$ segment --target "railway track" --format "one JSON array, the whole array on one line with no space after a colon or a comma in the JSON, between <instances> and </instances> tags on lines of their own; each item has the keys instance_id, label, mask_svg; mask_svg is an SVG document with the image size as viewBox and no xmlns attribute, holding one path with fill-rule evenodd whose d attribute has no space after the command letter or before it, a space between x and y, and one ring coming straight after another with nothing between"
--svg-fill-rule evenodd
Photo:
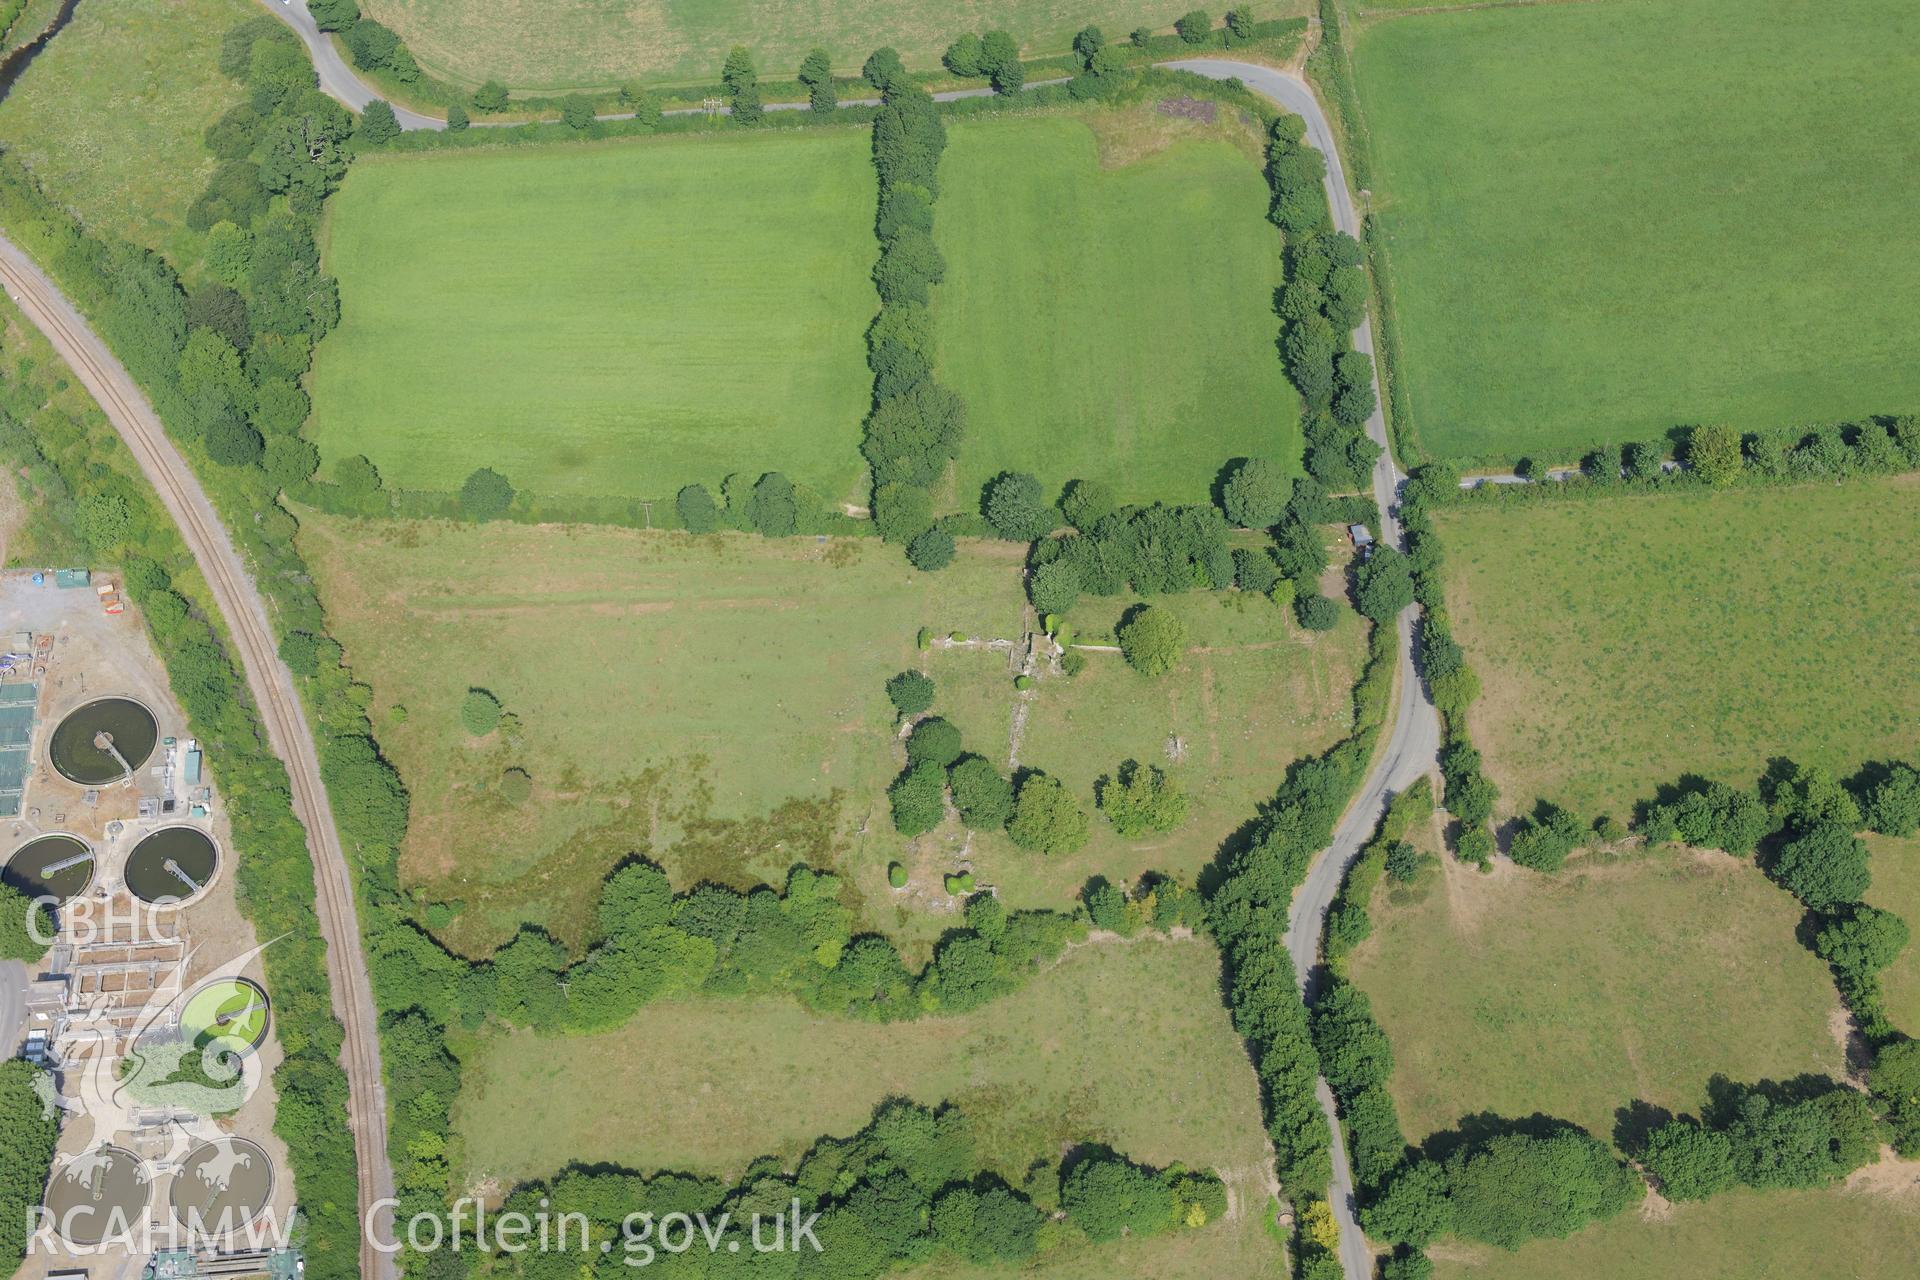
<instances>
[{"instance_id":1,"label":"railway track","mask_svg":"<svg viewBox=\"0 0 1920 1280\"><path fill-rule=\"evenodd\" d=\"M33 324L40 329L98 403L174 519L207 580L275 752L287 769L295 814L305 828L315 875L318 924L324 939L333 1007L345 1030L341 1062L349 1083L349 1127L355 1143L361 1230L359 1273L370 1280L387 1280L395 1273L391 1258L373 1247L374 1227L388 1228L376 1204L393 1195L376 1013L360 939L353 883L331 814L312 736L290 672L280 660L263 600L212 505L135 382L54 284L11 240L0 235L0 283Z\"/></svg>"}]
</instances>

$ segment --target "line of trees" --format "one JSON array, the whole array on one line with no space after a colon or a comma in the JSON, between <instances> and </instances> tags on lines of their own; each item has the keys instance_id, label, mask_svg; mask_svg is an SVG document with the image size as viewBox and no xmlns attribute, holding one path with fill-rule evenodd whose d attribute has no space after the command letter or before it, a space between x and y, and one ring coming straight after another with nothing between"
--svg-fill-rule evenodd
<instances>
[{"instance_id":1,"label":"line of trees","mask_svg":"<svg viewBox=\"0 0 1920 1280\"><path fill-rule=\"evenodd\" d=\"M1447 500L1463 502L1535 502L1570 497L1595 497L1622 490L1793 483L1898 473L1920 468L1920 423L1911 415L1877 415L1851 421L1742 431L1724 424L1709 424L1676 430L1671 438L1595 446L1582 457L1578 467L1562 474L1526 457L1512 463L1516 474L1542 483L1523 485L1484 484L1449 495ZM1434 469L1456 487L1460 478L1457 464L1441 463Z\"/></svg>"},{"instance_id":2,"label":"line of trees","mask_svg":"<svg viewBox=\"0 0 1920 1280\"><path fill-rule=\"evenodd\" d=\"M881 307L868 331L868 363L874 375L873 405L865 423L861 451L871 470L873 512L883 537L902 544L915 567L930 571L944 567L954 556L952 529L934 520L931 492L959 451L966 429L966 406L958 394L938 381L933 368L932 289L945 277L945 261L933 239L933 215L939 189L938 169L947 134L931 96L911 82L892 49L882 49L867 59L866 73L884 99L873 126L872 146L879 193L875 230L882 250L872 273Z\"/></svg>"},{"instance_id":3,"label":"line of trees","mask_svg":"<svg viewBox=\"0 0 1920 1280\"><path fill-rule=\"evenodd\" d=\"M963 1104L926 1108L901 1099L883 1103L862 1131L847 1137L822 1137L793 1165L772 1155L752 1162L737 1183L677 1171L642 1175L618 1169L579 1169L514 1190L499 1211L586 1217L585 1256L640 1257L678 1274L708 1274L725 1259L761 1259L754 1248L752 1218L790 1212L796 1200L802 1222L817 1216L809 1241L788 1239L781 1274L864 1280L896 1269L948 1256L979 1266L1021 1266L1046 1252L1078 1242L1152 1237L1203 1228L1225 1215L1225 1185L1212 1172L1139 1164L1103 1146L1082 1145L1064 1163L1039 1158L1012 1184L990 1170ZM632 1215L705 1215L711 1234L689 1253L630 1253L627 1218ZM502 1257L496 1261L511 1267L522 1259Z\"/></svg>"},{"instance_id":4,"label":"line of trees","mask_svg":"<svg viewBox=\"0 0 1920 1280\"><path fill-rule=\"evenodd\" d=\"M1304 400L1307 472L1334 492L1364 489L1381 449L1366 433L1365 424L1376 408L1371 357L1352 348L1352 332L1366 317L1369 289L1364 250L1352 237L1334 229L1324 186L1326 159L1319 151L1305 144L1305 121L1298 116L1280 115L1271 126L1266 170L1272 197L1268 216L1287 234L1287 280L1275 301L1284 325L1282 352L1289 374Z\"/></svg>"},{"instance_id":5,"label":"line of trees","mask_svg":"<svg viewBox=\"0 0 1920 1280\"><path fill-rule=\"evenodd\" d=\"M29 1227L42 1200L58 1137L58 1122L43 1094L50 1099L52 1081L42 1069L15 1058L0 1063L0 1260L16 1268L25 1257Z\"/></svg>"}]
</instances>

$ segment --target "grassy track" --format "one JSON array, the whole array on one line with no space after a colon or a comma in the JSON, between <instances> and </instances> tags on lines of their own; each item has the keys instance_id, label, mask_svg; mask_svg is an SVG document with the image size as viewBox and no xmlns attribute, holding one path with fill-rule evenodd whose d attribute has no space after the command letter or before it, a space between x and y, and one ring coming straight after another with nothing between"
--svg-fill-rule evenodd
<instances>
[{"instance_id":1,"label":"grassy track","mask_svg":"<svg viewBox=\"0 0 1920 1280\"><path fill-rule=\"evenodd\" d=\"M1920 403L1920 372L1905 355L1920 337L1920 238L1910 214L1911 134L1901 114L1887 110L1884 88L1920 74L1920 12L1903 0L1836 0L1812 23L1799 0L1603 0L1395 18L1361 26L1354 54L1378 169L1375 197L1396 277L1405 366L1420 441L1435 455L1569 455L1598 440L1654 437L1676 424L1721 420L1752 426L1910 410Z\"/></svg>"},{"instance_id":2,"label":"grassy track","mask_svg":"<svg viewBox=\"0 0 1920 1280\"><path fill-rule=\"evenodd\" d=\"M24 161L52 196L75 209L87 224L162 251L189 272L200 256L203 238L184 227L186 210L201 191L215 163L203 145L203 130L243 96L241 88L217 70L221 34L226 28L261 12L247 0L84 0L65 29L46 46L0 105L0 143Z\"/></svg>"},{"instance_id":3,"label":"grassy track","mask_svg":"<svg viewBox=\"0 0 1920 1280\"><path fill-rule=\"evenodd\" d=\"M1384 888L1376 901L1376 933L1355 953L1353 973L1392 1039L1396 1062L1391 1084L1405 1130L1415 1143L1484 1110L1519 1118L1538 1111L1576 1121L1605 1140L1613 1133L1617 1109L1639 1100L1678 1112L1698 1113L1710 1075L1722 1071L1737 1080L1784 1079L1803 1071L1842 1073L1841 1052L1827 1025L1839 1006L1826 966L1794 939L1800 910L1751 866L1720 855L1670 854L1613 865L1575 866L1552 879L1505 867L1491 878L1451 863L1412 889Z\"/></svg>"},{"instance_id":4,"label":"grassy track","mask_svg":"<svg viewBox=\"0 0 1920 1280\"><path fill-rule=\"evenodd\" d=\"M1850 772L1868 759L1911 758L1919 747L1920 670L1912 661L1920 586L1910 559L1896 550L1920 541L1920 477L1822 486L1563 502L1514 509L1449 511L1440 519L1449 552L1447 578L1457 631L1488 690L1472 712L1472 728L1509 811L1546 796L1590 816L1606 810L1624 817L1629 803L1690 772L1749 786L1777 754Z\"/></svg>"},{"instance_id":5,"label":"grassy track","mask_svg":"<svg viewBox=\"0 0 1920 1280\"><path fill-rule=\"evenodd\" d=\"M1281 282L1278 236L1264 218L1266 193L1257 164L1218 136L1177 141L1190 130L1155 123L1142 112L955 125L944 162L936 234L951 268L936 297L940 376L967 397L971 426L959 473L959 500L970 505L983 482L1003 469L1030 470L1055 487L1079 476L1108 480L1125 498L1203 500L1222 465L1231 457L1261 454L1298 465L1297 399L1276 356L1272 288Z\"/></svg>"},{"instance_id":6,"label":"grassy track","mask_svg":"<svg viewBox=\"0 0 1920 1280\"><path fill-rule=\"evenodd\" d=\"M1005 766L1016 696L1004 655L982 649L916 651L917 629L1011 638L1023 627L1017 546L969 541L953 567L920 575L879 540L787 541L581 528L354 522L305 513L301 543L358 677L371 682L380 737L412 790L414 814L402 868L411 884L466 905L448 941L484 953L529 919L571 938L605 871L635 849L650 847L680 882L777 878L797 860L844 868L870 923L926 948L954 921L952 901L887 891L884 866L898 856L913 862L917 884L935 888L962 834L944 830L910 852L890 827L883 790L904 761L882 686L895 671L924 662L937 681L936 709L960 725L969 746ZM1044 860L995 835L975 839L974 866L1012 905L1062 907L1090 875L1131 876L1149 868L1195 873L1297 756L1322 748L1343 731L1362 641L1356 624L1309 639L1263 600L1240 612L1198 593L1174 603L1192 618L1195 645L1219 646L1153 686L1104 653L1077 680L1045 679L1034 686L1021 762L1059 773L1091 810L1093 778L1129 756L1162 763L1169 735L1185 739L1194 816L1170 838L1122 843L1096 817L1094 842L1077 856ZM471 685L492 689L521 720L517 747L498 733L476 742L458 726L457 705ZM533 802L515 809L496 796L501 771L518 764L535 776Z\"/></svg>"},{"instance_id":7,"label":"grassy track","mask_svg":"<svg viewBox=\"0 0 1920 1280\"><path fill-rule=\"evenodd\" d=\"M910 0L879 6L846 0L794 4L776 0L719 0L699 5L676 5L657 0L367 0L362 9L400 31L424 67L444 78L471 85L493 76L523 90L607 87L633 77L670 82L712 82L732 44L751 46L763 74L790 75L810 48L825 44L842 73L853 74L871 49L891 44L915 67L932 67L949 42L963 30L1008 29L1033 53L1064 53L1074 32L1089 22L1101 24L1110 38L1120 39L1140 24L1165 29L1184 10L1163 0L986 0L961 11L926 0ZM1311 13L1310 0L1278 0L1259 9L1262 20Z\"/></svg>"},{"instance_id":8,"label":"grassy track","mask_svg":"<svg viewBox=\"0 0 1920 1280\"><path fill-rule=\"evenodd\" d=\"M330 205L328 265L341 279L344 322L317 352L311 436L328 460L365 452L394 485L453 488L476 466L490 465L537 492L668 497L687 481L717 482L730 471L779 469L835 498L851 495L861 471L858 432L871 395L861 336L877 305L868 276L875 250L871 227L874 185L865 132L851 129L765 137L676 139L360 162Z\"/></svg>"},{"instance_id":9,"label":"grassy track","mask_svg":"<svg viewBox=\"0 0 1920 1280\"><path fill-rule=\"evenodd\" d=\"M1567 1241L1538 1240L1510 1254L1486 1247L1434 1249L1437 1280L1628 1280L1669 1280L1684 1276L1711 1277L1715 1280L1779 1280L1783 1277L1820 1277L1824 1280L1891 1280L1909 1273L1914 1252L1920 1249L1920 1198L1911 1190L1911 1167L1905 1192L1875 1186L1858 1190L1730 1192L1707 1201L1676 1206L1651 1219L1637 1212L1585 1229Z\"/></svg>"}]
</instances>

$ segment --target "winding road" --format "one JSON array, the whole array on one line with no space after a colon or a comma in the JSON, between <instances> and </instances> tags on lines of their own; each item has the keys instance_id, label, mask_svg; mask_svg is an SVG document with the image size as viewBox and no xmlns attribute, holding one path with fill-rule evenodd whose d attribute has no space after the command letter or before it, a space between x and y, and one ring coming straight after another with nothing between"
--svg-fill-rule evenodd
<instances>
[{"instance_id":1,"label":"winding road","mask_svg":"<svg viewBox=\"0 0 1920 1280\"><path fill-rule=\"evenodd\" d=\"M393 1180L387 1152L387 1114L376 1030L377 1017L360 941L353 883L330 813L313 738L288 669L279 659L265 604L212 505L134 380L47 276L10 240L0 235L0 283L32 324L41 330L103 410L168 510L205 576L266 729L270 746L287 767L295 813L305 829L315 873L318 924L324 939L333 1007L345 1030L342 1060L349 1084L349 1127L355 1141L362 1243L359 1274L366 1280L384 1280L393 1274L390 1258L372 1248L368 1223L385 1229L384 1214L375 1215L375 1202L393 1196Z\"/></svg>"},{"instance_id":2,"label":"winding road","mask_svg":"<svg viewBox=\"0 0 1920 1280\"><path fill-rule=\"evenodd\" d=\"M48 336L106 412L182 529L226 616L274 749L288 765L297 809L312 847L335 1006L348 1032L344 1060L351 1088L352 1126L359 1155L363 1222L375 1199L392 1195L374 1008L359 941L352 886L322 788L312 739L288 672L277 656L264 605L204 494L129 376L50 283L10 242L0 239L0 276L17 303ZM1286 943L1303 991L1313 981L1325 919L1349 867L1372 836L1390 798L1433 770L1441 743L1438 717L1412 662L1417 606L1399 616L1398 695L1387 735L1357 796L1293 900ZM1221 59L1190 59L1162 65L1214 79L1236 80L1307 122L1307 141L1327 158L1326 188L1336 227L1360 239L1361 228L1328 119L1305 80L1275 68ZM1317 1091L1332 1131L1334 1176L1329 1197L1340 1226L1342 1264L1347 1280L1371 1280L1374 1261L1357 1223L1351 1175L1331 1092L1323 1079ZM307 14L304 1L260 0L264 7L292 27L310 50L323 91L357 111L379 95L359 80ZM1377 406L1365 429L1384 448L1371 477L1385 544L1406 549L1396 512L1403 475L1394 459L1381 408ZM362 1276L391 1276L391 1261L362 1243ZM396 107L402 129L442 129L446 121ZM1352 335L1356 350L1374 354L1370 319ZM992 92L970 89L935 95L946 100ZM769 109L787 109L805 104L769 104Z\"/></svg>"}]
</instances>

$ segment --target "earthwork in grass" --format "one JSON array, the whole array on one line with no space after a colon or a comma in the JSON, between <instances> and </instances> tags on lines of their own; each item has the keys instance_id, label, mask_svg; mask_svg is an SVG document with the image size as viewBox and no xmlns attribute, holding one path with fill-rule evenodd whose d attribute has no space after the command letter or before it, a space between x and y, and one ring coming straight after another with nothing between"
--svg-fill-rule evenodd
<instances>
[{"instance_id":1,"label":"earthwork in grass","mask_svg":"<svg viewBox=\"0 0 1920 1280\"><path fill-rule=\"evenodd\" d=\"M884 684L903 668L924 667L936 680L934 710L959 726L966 746L1008 770L1016 705L1029 703L1019 761L1058 774L1091 813L1095 778L1131 757L1175 771L1195 800L1190 820L1168 837L1121 842L1096 814L1096 839L1079 854L1050 860L982 832L969 855L1011 906L1066 908L1089 875L1129 878L1149 868L1195 876L1298 756L1323 748L1345 731L1362 644L1357 623L1309 637L1268 600L1192 592L1167 601L1190 619L1193 651L1174 674L1149 683L1113 653L1093 652L1079 677L1049 676L1017 692L1004 648L1035 624L1021 591L1022 545L967 539L950 568L922 574L879 539L783 539L558 526L345 520L302 511L301 543L356 676L373 687L371 715L413 798L402 879L450 909L433 926L455 947L483 956L528 921L576 943L605 872L633 851L648 850L683 888L704 877L744 886L779 881L796 861L842 870L866 927L883 929L920 957L958 917L959 902L935 890L966 837L952 824L912 847L893 830L884 790L905 760ZM498 697L508 718L478 738L461 723L460 706L475 685ZM1116 599L1078 607L1095 642L1127 602ZM916 888L897 895L885 883L892 860L912 863ZM916 648L919 629L967 643ZM531 775L524 795L507 776L514 769Z\"/></svg>"}]
</instances>

